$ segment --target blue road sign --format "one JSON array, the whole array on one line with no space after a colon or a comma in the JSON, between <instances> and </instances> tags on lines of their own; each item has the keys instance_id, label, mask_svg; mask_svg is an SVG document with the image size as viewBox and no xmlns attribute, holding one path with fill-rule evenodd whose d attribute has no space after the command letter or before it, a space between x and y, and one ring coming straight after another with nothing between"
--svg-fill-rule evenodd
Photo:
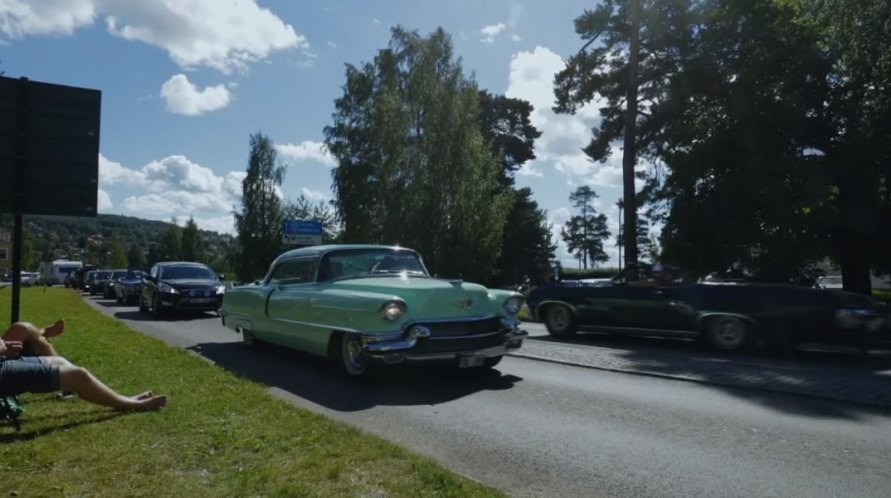
<instances>
[{"instance_id":1,"label":"blue road sign","mask_svg":"<svg viewBox=\"0 0 891 498\"><path fill-rule=\"evenodd\" d=\"M282 232L283 235L321 235L323 232L321 221L315 220L284 220Z\"/></svg>"}]
</instances>

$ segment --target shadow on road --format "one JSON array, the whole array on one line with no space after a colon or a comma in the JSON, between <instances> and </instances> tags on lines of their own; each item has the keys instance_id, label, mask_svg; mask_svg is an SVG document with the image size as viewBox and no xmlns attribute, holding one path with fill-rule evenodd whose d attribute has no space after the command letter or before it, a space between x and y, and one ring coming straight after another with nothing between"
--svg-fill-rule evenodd
<instances>
[{"instance_id":1,"label":"shadow on road","mask_svg":"<svg viewBox=\"0 0 891 498\"><path fill-rule=\"evenodd\" d=\"M250 349L239 343L204 343L190 349L213 361L218 365L240 376L277 388L314 403L338 411L357 411L379 406L433 405L453 400L479 392L510 389L522 379L512 375L502 375L497 369L488 371L459 370L450 363L438 364L379 366L360 379L351 379L340 373L333 362L323 358L267 344Z\"/></svg>"},{"instance_id":2,"label":"shadow on road","mask_svg":"<svg viewBox=\"0 0 891 498\"><path fill-rule=\"evenodd\" d=\"M113 299L83 295L84 299L88 299L100 306L110 309L120 309L112 315L118 319L138 321L188 321L206 319L217 315L213 313L200 311L183 311L167 312L160 318L156 318L149 313L141 313L136 306L122 304Z\"/></svg>"},{"instance_id":3,"label":"shadow on road","mask_svg":"<svg viewBox=\"0 0 891 498\"><path fill-rule=\"evenodd\" d=\"M532 340L571 346L578 345L589 346L591 366L690 380L704 383L733 395L783 412L814 416L856 418L865 409L840 403L794 402L776 393L790 394L875 406L885 414L891 406L891 351L874 350L865 356L850 350L817 347L806 350L793 350L781 356L757 353L735 354L716 352L693 341L615 336L584 332L572 338L537 337Z\"/></svg>"}]
</instances>

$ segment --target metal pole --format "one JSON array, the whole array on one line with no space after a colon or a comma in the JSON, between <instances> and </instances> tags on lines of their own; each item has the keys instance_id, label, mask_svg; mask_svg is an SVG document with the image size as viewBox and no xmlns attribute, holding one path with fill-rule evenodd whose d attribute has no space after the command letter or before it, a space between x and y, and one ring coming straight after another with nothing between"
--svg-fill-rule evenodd
<instances>
[{"instance_id":1,"label":"metal pole","mask_svg":"<svg viewBox=\"0 0 891 498\"><path fill-rule=\"evenodd\" d=\"M13 239L13 278L11 312L11 323L19 322L21 279L22 237L23 229L24 189L25 173L28 161L28 140L30 128L29 115L30 111L29 86L28 79L23 77L19 80L16 103L17 124L16 137L16 147L14 189L14 206L13 211L15 217Z\"/></svg>"},{"instance_id":2,"label":"metal pole","mask_svg":"<svg viewBox=\"0 0 891 498\"><path fill-rule=\"evenodd\" d=\"M617 236L618 242L618 259L619 271L621 271L623 267L622 260L622 247L623 243L622 238L622 213L623 205L621 199L617 201L618 213L618 227L619 225Z\"/></svg>"}]
</instances>

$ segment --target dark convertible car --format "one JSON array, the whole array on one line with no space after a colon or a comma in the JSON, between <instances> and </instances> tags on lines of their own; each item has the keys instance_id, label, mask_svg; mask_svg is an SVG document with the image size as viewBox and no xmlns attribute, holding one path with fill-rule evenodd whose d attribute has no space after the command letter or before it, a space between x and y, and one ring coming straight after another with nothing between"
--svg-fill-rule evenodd
<instances>
[{"instance_id":1,"label":"dark convertible car","mask_svg":"<svg viewBox=\"0 0 891 498\"><path fill-rule=\"evenodd\" d=\"M620 278L605 286L591 287L567 287L559 285L536 288L527 297L527 303L534 317L543 322L552 336L568 336L584 330L632 335L674 337L699 339L720 350L737 351L758 344L774 349L788 348L808 342L827 342L865 349L888 333L889 307L867 296L831 290L823 290L780 284L736 283L694 283L664 282L660 285L638 285Z\"/></svg>"}]
</instances>

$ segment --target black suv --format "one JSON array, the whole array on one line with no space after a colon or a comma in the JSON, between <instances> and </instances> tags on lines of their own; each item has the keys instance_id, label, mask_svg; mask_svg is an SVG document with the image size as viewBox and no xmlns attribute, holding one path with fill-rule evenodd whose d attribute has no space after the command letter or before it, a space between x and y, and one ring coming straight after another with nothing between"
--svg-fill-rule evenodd
<instances>
[{"instance_id":1,"label":"black suv","mask_svg":"<svg viewBox=\"0 0 891 498\"><path fill-rule=\"evenodd\" d=\"M139 310L143 312L151 311L156 318L169 311L180 310L217 311L222 303L225 288L219 276L210 268L202 263L192 262L160 262L155 264L144 278L144 283L139 300Z\"/></svg>"}]
</instances>

